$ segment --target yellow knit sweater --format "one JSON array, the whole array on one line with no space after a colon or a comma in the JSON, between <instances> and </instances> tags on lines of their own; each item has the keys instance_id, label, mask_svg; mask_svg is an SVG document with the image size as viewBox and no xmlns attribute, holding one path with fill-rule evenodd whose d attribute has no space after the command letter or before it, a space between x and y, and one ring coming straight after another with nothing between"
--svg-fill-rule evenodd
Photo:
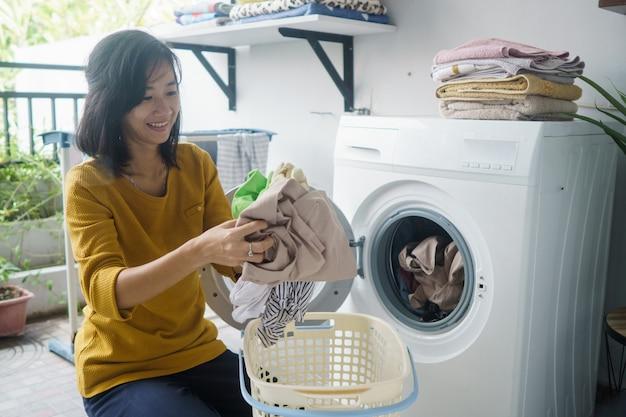
<instances>
[{"instance_id":1,"label":"yellow knit sweater","mask_svg":"<svg viewBox=\"0 0 626 417\"><path fill-rule=\"evenodd\" d=\"M178 168L169 169L166 196L157 197L141 192L125 178L110 176L93 161L85 162L71 169L66 179L67 201L66 217L75 258L79 265L80 283L87 305L84 309L84 322L75 339L75 359L79 391L85 397L90 397L125 382L180 372L217 357L225 351L225 346L217 337L217 329L214 324L204 319L205 301L198 274L192 273L161 294L129 310L118 310L115 297L115 285L118 274L125 268L144 264L164 255L206 230L231 218L229 205L218 179L216 169L208 154L192 144L179 144L177 150ZM232 269L216 266L221 273L232 276Z\"/></svg>"}]
</instances>

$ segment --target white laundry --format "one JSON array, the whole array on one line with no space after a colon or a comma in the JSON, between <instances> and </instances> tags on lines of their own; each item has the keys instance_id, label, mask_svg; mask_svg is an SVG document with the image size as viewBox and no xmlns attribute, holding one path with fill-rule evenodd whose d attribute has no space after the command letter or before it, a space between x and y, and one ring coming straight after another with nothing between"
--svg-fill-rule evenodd
<instances>
[{"instance_id":1,"label":"white laundry","mask_svg":"<svg viewBox=\"0 0 626 417\"><path fill-rule=\"evenodd\" d=\"M230 300L234 308L232 315L233 319L243 324L245 321L259 317L263 313L268 298L274 285L272 284L261 284L240 279L235 285L230 294Z\"/></svg>"}]
</instances>

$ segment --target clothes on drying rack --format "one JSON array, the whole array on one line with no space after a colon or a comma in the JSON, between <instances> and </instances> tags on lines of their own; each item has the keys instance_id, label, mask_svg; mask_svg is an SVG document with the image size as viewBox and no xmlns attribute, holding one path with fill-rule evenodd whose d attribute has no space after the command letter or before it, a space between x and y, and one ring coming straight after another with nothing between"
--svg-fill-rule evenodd
<instances>
[{"instance_id":1,"label":"clothes on drying rack","mask_svg":"<svg viewBox=\"0 0 626 417\"><path fill-rule=\"evenodd\" d=\"M217 166L221 184L226 192L245 181L247 173L253 169L266 170L268 155L270 137L267 133L261 132L249 133L245 131L238 131L231 133L227 133L218 135L218 155Z\"/></svg>"}]
</instances>

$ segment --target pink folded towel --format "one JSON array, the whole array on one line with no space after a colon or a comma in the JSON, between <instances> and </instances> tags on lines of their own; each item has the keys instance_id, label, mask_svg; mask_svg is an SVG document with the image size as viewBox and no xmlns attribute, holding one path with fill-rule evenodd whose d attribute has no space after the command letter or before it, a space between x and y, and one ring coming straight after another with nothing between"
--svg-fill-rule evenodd
<instances>
[{"instance_id":1,"label":"pink folded towel","mask_svg":"<svg viewBox=\"0 0 626 417\"><path fill-rule=\"evenodd\" d=\"M434 63L439 64L460 60L473 59L506 58L512 57L523 58L535 58L540 59L552 57L565 59L569 56L569 52L563 51L549 51L531 46L513 42L495 38L489 38L485 39L478 39L470 41L452 49L439 51L435 56Z\"/></svg>"}]
</instances>

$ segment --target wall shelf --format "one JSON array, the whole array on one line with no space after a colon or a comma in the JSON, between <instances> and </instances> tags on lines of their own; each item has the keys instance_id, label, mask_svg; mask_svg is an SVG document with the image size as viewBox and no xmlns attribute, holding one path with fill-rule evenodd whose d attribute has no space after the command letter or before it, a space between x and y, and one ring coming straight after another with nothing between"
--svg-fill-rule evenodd
<instances>
[{"instance_id":1,"label":"wall shelf","mask_svg":"<svg viewBox=\"0 0 626 417\"><path fill-rule=\"evenodd\" d=\"M626 14L626 0L599 0L599 7L604 9L622 14Z\"/></svg>"},{"instance_id":2,"label":"wall shelf","mask_svg":"<svg viewBox=\"0 0 626 417\"><path fill-rule=\"evenodd\" d=\"M392 32L396 30L396 26L321 15L309 15L287 18L221 26L214 26L209 21L186 26L177 25L159 28L159 37L175 49L191 50L224 93L229 102L229 110L236 111L236 80L235 47L292 41L298 39L306 40L320 61L344 99L344 110L348 112L354 111L353 36ZM214 52L228 54L228 81L223 81L201 52ZM329 42L342 44L343 49L343 79L339 74L319 42Z\"/></svg>"},{"instance_id":3,"label":"wall shelf","mask_svg":"<svg viewBox=\"0 0 626 417\"><path fill-rule=\"evenodd\" d=\"M356 36L380 33L386 33L395 31L396 27L392 25L367 22L322 15L307 15L287 18L221 26L215 26L207 22L203 22L186 26L175 24L164 26L159 29L158 35L162 40L169 42L228 47L233 47L273 43L289 41L294 39L282 37L277 28L289 28L351 36Z\"/></svg>"}]
</instances>

